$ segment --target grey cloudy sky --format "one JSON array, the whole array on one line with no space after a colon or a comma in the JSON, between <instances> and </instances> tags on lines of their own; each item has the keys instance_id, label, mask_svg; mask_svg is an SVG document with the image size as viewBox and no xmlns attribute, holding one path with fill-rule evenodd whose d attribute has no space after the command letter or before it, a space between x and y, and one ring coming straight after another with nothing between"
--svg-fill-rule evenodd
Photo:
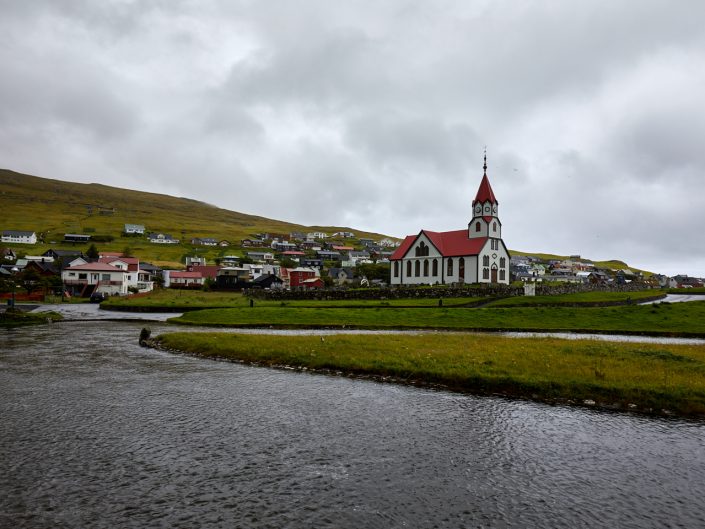
<instances>
[{"instance_id":1,"label":"grey cloudy sky","mask_svg":"<svg viewBox=\"0 0 705 529\"><path fill-rule=\"evenodd\" d=\"M468 224L471 203L482 176L482 148L487 144L490 179L500 203L505 239L510 249L581 255L596 259L622 258L634 266L663 272L705 275L705 1L559 0L314 1L43 0L0 0L0 167L70 181L95 182L198 199L233 210L312 225L340 225L401 236L420 231L458 229Z\"/></svg>"}]
</instances>

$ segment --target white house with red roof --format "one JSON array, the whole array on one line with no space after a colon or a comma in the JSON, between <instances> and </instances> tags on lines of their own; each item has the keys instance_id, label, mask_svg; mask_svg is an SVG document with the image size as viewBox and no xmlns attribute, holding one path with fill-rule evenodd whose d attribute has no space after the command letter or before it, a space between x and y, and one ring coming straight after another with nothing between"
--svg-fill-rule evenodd
<instances>
[{"instance_id":1,"label":"white house with red roof","mask_svg":"<svg viewBox=\"0 0 705 529\"><path fill-rule=\"evenodd\" d=\"M424 229L416 235L407 236L390 258L391 264L391 285L404 285L468 283L509 283L509 267L510 255L501 237L501 223L498 216L498 203L486 173L487 167L485 156L484 173L477 194L472 203L473 216L466 229L444 232L435 232Z\"/></svg>"},{"instance_id":2,"label":"white house with red roof","mask_svg":"<svg viewBox=\"0 0 705 529\"><path fill-rule=\"evenodd\" d=\"M95 292L100 292L112 295L124 295L128 293L128 286L131 284L129 278L133 273L110 264L98 262L90 263L78 264L70 266L62 271L62 280L66 288L75 295L88 296Z\"/></svg>"}]
</instances>

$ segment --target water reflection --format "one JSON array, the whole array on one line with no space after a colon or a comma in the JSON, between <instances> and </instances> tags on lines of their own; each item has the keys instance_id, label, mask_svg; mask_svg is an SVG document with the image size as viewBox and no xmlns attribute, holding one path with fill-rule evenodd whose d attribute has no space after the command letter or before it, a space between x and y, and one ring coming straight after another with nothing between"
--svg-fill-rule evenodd
<instances>
[{"instance_id":1,"label":"water reflection","mask_svg":"<svg viewBox=\"0 0 705 529\"><path fill-rule=\"evenodd\" d=\"M652 419L457 394L325 376L279 371L166 354L137 346L139 323L77 323L7 331L0 333L0 414L0 527L550 527L705 527L705 501L699 491L705 483L705 447L702 424L673 420Z\"/></svg>"}]
</instances>

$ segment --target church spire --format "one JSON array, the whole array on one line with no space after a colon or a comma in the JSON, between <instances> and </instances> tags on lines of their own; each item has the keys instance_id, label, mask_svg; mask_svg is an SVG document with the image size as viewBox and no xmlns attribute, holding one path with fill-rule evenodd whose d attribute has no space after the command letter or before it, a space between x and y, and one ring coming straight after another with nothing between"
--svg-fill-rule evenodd
<instances>
[{"instance_id":1,"label":"church spire","mask_svg":"<svg viewBox=\"0 0 705 529\"><path fill-rule=\"evenodd\" d=\"M483 170L483 177L476 196L472 203L473 206L478 203L490 202L492 204L498 204L487 176L487 164L486 149L485 147Z\"/></svg>"}]
</instances>

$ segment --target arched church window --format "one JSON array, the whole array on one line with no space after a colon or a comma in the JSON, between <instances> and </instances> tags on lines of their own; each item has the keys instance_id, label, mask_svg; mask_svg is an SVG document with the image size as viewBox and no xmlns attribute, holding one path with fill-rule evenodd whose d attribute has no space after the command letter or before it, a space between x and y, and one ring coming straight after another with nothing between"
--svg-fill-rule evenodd
<instances>
[{"instance_id":1,"label":"arched church window","mask_svg":"<svg viewBox=\"0 0 705 529\"><path fill-rule=\"evenodd\" d=\"M490 260L489 256L485 255L484 257L483 255L483 266L489 266L490 262Z\"/></svg>"},{"instance_id":2,"label":"arched church window","mask_svg":"<svg viewBox=\"0 0 705 529\"><path fill-rule=\"evenodd\" d=\"M489 268L485 267L484 269L483 267L483 279L489 279Z\"/></svg>"},{"instance_id":3,"label":"arched church window","mask_svg":"<svg viewBox=\"0 0 705 529\"><path fill-rule=\"evenodd\" d=\"M497 224L495 221L493 224L493 231L496 232L497 230Z\"/></svg>"},{"instance_id":4,"label":"arched church window","mask_svg":"<svg viewBox=\"0 0 705 529\"><path fill-rule=\"evenodd\" d=\"M415 277L419 277L420 275L420 261L417 260L415 263Z\"/></svg>"},{"instance_id":5,"label":"arched church window","mask_svg":"<svg viewBox=\"0 0 705 529\"><path fill-rule=\"evenodd\" d=\"M478 221L475 226L476 232L480 232L481 230L481 223Z\"/></svg>"},{"instance_id":6,"label":"arched church window","mask_svg":"<svg viewBox=\"0 0 705 529\"><path fill-rule=\"evenodd\" d=\"M424 266L423 264L424 273L424 277L427 277L429 274L429 262L428 260L424 260Z\"/></svg>"},{"instance_id":7,"label":"arched church window","mask_svg":"<svg viewBox=\"0 0 705 529\"><path fill-rule=\"evenodd\" d=\"M500 267L504 268L505 266L506 268L506 260L503 256L501 259L500 257Z\"/></svg>"},{"instance_id":8,"label":"arched church window","mask_svg":"<svg viewBox=\"0 0 705 529\"><path fill-rule=\"evenodd\" d=\"M432 274L433 276L437 276L438 274L438 260L436 259L434 259L432 263Z\"/></svg>"},{"instance_id":9,"label":"arched church window","mask_svg":"<svg viewBox=\"0 0 705 529\"><path fill-rule=\"evenodd\" d=\"M400 262L396 261L394 263L394 277L398 277L399 275L399 263Z\"/></svg>"},{"instance_id":10,"label":"arched church window","mask_svg":"<svg viewBox=\"0 0 705 529\"><path fill-rule=\"evenodd\" d=\"M499 273L499 276L500 280L505 280L505 270L503 269L501 269Z\"/></svg>"},{"instance_id":11,"label":"arched church window","mask_svg":"<svg viewBox=\"0 0 705 529\"><path fill-rule=\"evenodd\" d=\"M447 262L447 274L448 276L452 276L453 274L453 259L451 258L449 258Z\"/></svg>"},{"instance_id":12,"label":"arched church window","mask_svg":"<svg viewBox=\"0 0 705 529\"><path fill-rule=\"evenodd\" d=\"M407 269L406 273L407 277L411 277L412 275L412 265L411 261L407 261Z\"/></svg>"}]
</instances>

